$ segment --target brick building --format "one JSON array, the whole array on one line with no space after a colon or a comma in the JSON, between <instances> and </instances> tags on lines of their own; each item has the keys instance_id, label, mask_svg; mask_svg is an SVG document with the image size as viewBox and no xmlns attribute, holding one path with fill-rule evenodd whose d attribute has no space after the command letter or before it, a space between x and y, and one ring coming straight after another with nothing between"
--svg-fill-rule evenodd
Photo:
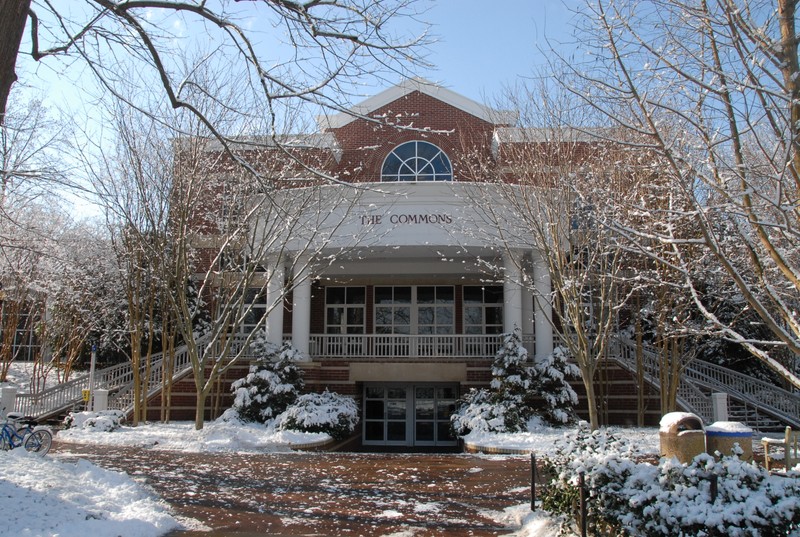
<instances>
[{"instance_id":1,"label":"brick building","mask_svg":"<svg viewBox=\"0 0 800 537\"><path fill-rule=\"evenodd\" d=\"M266 292L261 295L268 339L275 344L289 339L308 359L303 365L308 390L328 389L358 398L362 411L362 441L365 446L449 446L457 442L449 433L449 418L458 397L468 388L488 385L491 362L500 342L499 335L520 326L526 347L533 356L548 355L554 347L550 304L542 298L550 295L549 273L539 253L523 240L507 238L505 231L487 224L484 204L501 202L491 198L491 183L501 176L506 184L514 182L512 148L523 141L514 113L494 110L424 80L411 79L380 93L355 106L351 113L318 118L320 132L304 137L305 150L297 150L297 159L311 158L339 182L315 186L317 203L293 205L299 191L313 187L303 184L277 191L278 201L307 225L295 227L262 261L268 274ZM267 306L283 302L284 308Z\"/></svg>"}]
</instances>

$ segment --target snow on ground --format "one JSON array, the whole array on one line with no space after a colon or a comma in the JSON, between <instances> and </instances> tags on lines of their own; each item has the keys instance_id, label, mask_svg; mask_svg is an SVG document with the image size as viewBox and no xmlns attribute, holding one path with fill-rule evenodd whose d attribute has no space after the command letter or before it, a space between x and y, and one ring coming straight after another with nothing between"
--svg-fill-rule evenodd
<instances>
[{"instance_id":1,"label":"snow on ground","mask_svg":"<svg viewBox=\"0 0 800 537\"><path fill-rule=\"evenodd\" d=\"M3 514L3 527L14 528L14 535L73 537L113 537L123 535L127 537L142 537L159 536L182 525L170 514L168 506L125 474L104 470L86 461L80 460L76 464L65 462L49 456L41 457L18 449L0 453L0 510Z\"/></svg>"},{"instance_id":2,"label":"snow on ground","mask_svg":"<svg viewBox=\"0 0 800 537\"><path fill-rule=\"evenodd\" d=\"M166 506L144 485L125 474L102 469L86 461L48 455L43 458L17 450L0 453L0 512L4 513L6 526L16 528L19 535L72 537L105 536L147 537L160 535L179 527L199 529L196 522L175 519ZM57 441L88 443L97 445L128 446L188 452L262 452L288 451L292 445L322 442L327 436L317 433L297 433L233 421L216 420L197 432L193 423L145 424L135 427L124 427L112 432L76 428L58 432ZM502 435L475 433L464 439L469 443L486 448L534 451L539 456L553 455L557 439L562 438L566 430L537 427L533 432ZM509 528L510 535L518 537L556 537L559 528L553 519L540 512L531 512L528 504L524 504L486 515ZM625 429L624 435L633 440L643 452L658 453L658 429ZM31 374L21 365L20 369L12 369L11 382L0 386L15 385L25 390ZM420 513L432 506L424 505L419 508ZM394 512L386 511L383 516L393 516Z\"/></svg>"},{"instance_id":3,"label":"snow on ground","mask_svg":"<svg viewBox=\"0 0 800 537\"><path fill-rule=\"evenodd\" d=\"M76 428L59 431L57 441L120 446L149 447L166 450L189 452L261 452L289 451L292 445L302 445L323 442L330 439L328 435L321 433L303 433L291 431L280 431L258 424L246 424L236 421L225 421L220 419L204 425L203 430L197 431L193 422L182 422L166 424L144 424L137 427L124 427L111 432L95 431L90 428L80 429Z\"/></svg>"},{"instance_id":4,"label":"snow on ground","mask_svg":"<svg viewBox=\"0 0 800 537\"><path fill-rule=\"evenodd\" d=\"M0 510L8 501L6 512L13 511L19 523L32 530L27 535L124 535L133 537L159 535L180 525L147 489L125 475L100 469L85 461L79 461L77 466L48 455L43 459L23 454L18 450L0 455L4 457L0 477ZM189 452L261 452L288 451L290 444L303 444L323 440L325 435L278 431L262 425L246 424L221 419L207 424L202 431L195 431L193 423L183 422L168 424L153 423L106 432L90 428L59 431L56 439L61 442L76 442L100 445L148 447L153 449ZM474 434L466 439L472 443L488 448L531 450L542 456L554 454L556 441L565 434L565 430L542 427L533 432L506 435ZM553 519L540 512L531 512L528 504L508 507L504 512L486 513L487 517L509 527L509 535L520 537L556 537L559 528ZM625 434L646 452L658 453L658 429L625 429ZM379 514L388 517L396 516L394 511L388 510ZM42 511L53 512L53 516L42 518ZM420 506L420 513L431 506ZM33 476L42 476L40 482Z\"/></svg>"}]
</instances>

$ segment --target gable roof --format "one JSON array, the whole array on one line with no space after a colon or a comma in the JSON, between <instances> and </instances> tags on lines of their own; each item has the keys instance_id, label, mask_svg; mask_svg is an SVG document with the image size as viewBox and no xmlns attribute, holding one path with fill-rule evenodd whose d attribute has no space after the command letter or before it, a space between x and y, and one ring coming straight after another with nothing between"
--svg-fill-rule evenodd
<instances>
[{"instance_id":1,"label":"gable roof","mask_svg":"<svg viewBox=\"0 0 800 537\"><path fill-rule=\"evenodd\" d=\"M339 128L386 105L415 91L422 93L450 105L478 118L495 125L509 126L515 124L519 113L512 111L495 110L427 80L418 77L406 80L373 96L350 108L348 112L331 115L318 116L317 121L320 129Z\"/></svg>"}]
</instances>

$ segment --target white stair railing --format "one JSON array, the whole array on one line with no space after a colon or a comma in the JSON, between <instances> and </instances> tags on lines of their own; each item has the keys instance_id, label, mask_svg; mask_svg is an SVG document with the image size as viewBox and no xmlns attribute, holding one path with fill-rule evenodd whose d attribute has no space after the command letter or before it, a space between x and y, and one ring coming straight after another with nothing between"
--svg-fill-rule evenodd
<instances>
[{"instance_id":1,"label":"white stair railing","mask_svg":"<svg viewBox=\"0 0 800 537\"><path fill-rule=\"evenodd\" d=\"M678 386L677 394L678 404L698 415L706 422L712 421L712 402L710 396L704 394L700 388L682 379ZM632 372L637 371L636 345L634 341L623 338L615 338L611 353L611 357L616 359L627 369ZM654 386L660 388L660 366L657 352L653 347L643 346L643 369L645 380Z\"/></svg>"},{"instance_id":2,"label":"white stair railing","mask_svg":"<svg viewBox=\"0 0 800 537\"><path fill-rule=\"evenodd\" d=\"M15 403L15 411L39 418L46 418L74 408L83 402L83 393L90 388L90 379L87 374L38 392L18 394ZM96 371L94 385L94 389L104 389L109 391L109 408L119 409L127 412L132 409L133 369L131 362L127 362ZM161 387L164 358L162 352L151 356L148 384L150 388L148 396L154 395ZM187 346L176 348L173 380L186 373L191 366ZM139 370L143 377L147 372L147 364L142 364Z\"/></svg>"},{"instance_id":3,"label":"white stair railing","mask_svg":"<svg viewBox=\"0 0 800 537\"><path fill-rule=\"evenodd\" d=\"M709 362L695 359L688 363L682 374L678 394L682 404L696 413L707 422L713 421L710 398L702 389L727 393L730 397L772 416L789 425L800 426L800 395L791 392L769 383ZM659 385L659 367L658 352L653 346L643 345L644 368L647 380L657 386ZM617 355L621 363L634 372L636 364L635 352L636 342L625 338L617 338Z\"/></svg>"}]
</instances>

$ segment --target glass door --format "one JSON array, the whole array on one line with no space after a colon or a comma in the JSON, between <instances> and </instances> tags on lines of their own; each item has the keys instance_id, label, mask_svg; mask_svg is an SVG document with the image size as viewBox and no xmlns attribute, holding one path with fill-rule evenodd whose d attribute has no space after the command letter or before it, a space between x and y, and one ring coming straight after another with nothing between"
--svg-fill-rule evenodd
<instances>
[{"instance_id":1,"label":"glass door","mask_svg":"<svg viewBox=\"0 0 800 537\"><path fill-rule=\"evenodd\" d=\"M431 383L419 384L367 384L364 389L363 445L401 446L455 446L457 441L450 431L450 417L454 411L458 395L458 388L456 384L446 385Z\"/></svg>"},{"instance_id":2,"label":"glass door","mask_svg":"<svg viewBox=\"0 0 800 537\"><path fill-rule=\"evenodd\" d=\"M414 444L419 446L428 445L435 446L456 445L456 438L451 434L450 417L454 413L457 397L457 390L455 386L426 386L416 385L414 389L415 400L414 405L415 418L414 423Z\"/></svg>"},{"instance_id":3,"label":"glass door","mask_svg":"<svg viewBox=\"0 0 800 537\"><path fill-rule=\"evenodd\" d=\"M367 385L364 391L364 418L363 441L365 445L408 445L408 418L409 386L383 386Z\"/></svg>"}]
</instances>

